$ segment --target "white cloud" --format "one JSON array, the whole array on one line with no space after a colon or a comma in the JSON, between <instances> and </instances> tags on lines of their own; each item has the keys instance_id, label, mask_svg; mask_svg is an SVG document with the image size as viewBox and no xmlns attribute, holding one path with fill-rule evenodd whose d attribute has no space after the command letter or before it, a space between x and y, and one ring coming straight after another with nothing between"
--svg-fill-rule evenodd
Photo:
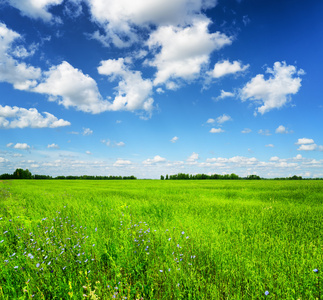
<instances>
[{"instance_id":1,"label":"white cloud","mask_svg":"<svg viewBox=\"0 0 323 300\"><path fill-rule=\"evenodd\" d=\"M298 160L304 159L303 158L301 154L297 154L295 158L293 159Z\"/></svg>"},{"instance_id":2,"label":"white cloud","mask_svg":"<svg viewBox=\"0 0 323 300\"><path fill-rule=\"evenodd\" d=\"M216 101L224 99L230 97L234 97L235 95L235 94L231 92L227 92L223 90L221 90L221 92L220 96L216 97L215 99Z\"/></svg>"},{"instance_id":3,"label":"white cloud","mask_svg":"<svg viewBox=\"0 0 323 300\"><path fill-rule=\"evenodd\" d=\"M112 165L116 167L123 166L131 165L133 163L129 160L119 159L117 159L117 161Z\"/></svg>"},{"instance_id":4,"label":"white cloud","mask_svg":"<svg viewBox=\"0 0 323 300\"><path fill-rule=\"evenodd\" d=\"M270 131L266 129L267 130L263 130L261 128L258 132L258 134L265 135L266 136L270 136L271 135Z\"/></svg>"},{"instance_id":5,"label":"white cloud","mask_svg":"<svg viewBox=\"0 0 323 300\"><path fill-rule=\"evenodd\" d=\"M26 143L18 143L14 145L13 148L16 149L22 150L26 150L30 149L30 146Z\"/></svg>"},{"instance_id":6,"label":"white cloud","mask_svg":"<svg viewBox=\"0 0 323 300\"><path fill-rule=\"evenodd\" d=\"M98 72L103 75L109 76L111 81L115 80L117 78L121 79L116 89L117 91L114 101L108 105L107 109L112 111L123 110L133 111L136 110L143 110L147 112L151 113L153 108L153 104L154 100L150 97L152 93L152 82L148 79L143 79L140 71L134 71L130 70L126 64L127 59L120 58L117 60L112 59L101 61L100 65L98 68Z\"/></svg>"},{"instance_id":7,"label":"white cloud","mask_svg":"<svg viewBox=\"0 0 323 300\"><path fill-rule=\"evenodd\" d=\"M49 101L55 101L67 108L72 107L76 108L78 110L95 114L105 111L109 109L109 102L103 100L100 94L95 80L88 75L83 74L82 71L75 68L65 61L60 64L61 65L51 67L50 70L44 73L45 77L42 83L41 83L32 90L36 92L50 95Z\"/></svg>"},{"instance_id":8,"label":"white cloud","mask_svg":"<svg viewBox=\"0 0 323 300\"><path fill-rule=\"evenodd\" d=\"M58 149L59 149L59 146L57 144L53 143L54 144L48 144L47 148Z\"/></svg>"},{"instance_id":9,"label":"white cloud","mask_svg":"<svg viewBox=\"0 0 323 300\"><path fill-rule=\"evenodd\" d=\"M101 140L101 142L105 144L106 146L114 148L115 147L121 147L125 146L125 143L121 141L119 142L113 141L112 143L109 139L107 140L103 140L105 139Z\"/></svg>"},{"instance_id":10,"label":"white cloud","mask_svg":"<svg viewBox=\"0 0 323 300\"><path fill-rule=\"evenodd\" d=\"M166 159L158 155L157 155L152 159L146 159L145 161L141 162L146 165L150 165L158 163L165 162L166 160Z\"/></svg>"},{"instance_id":11,"label":"white cloud","mask_svg":"<svg viewBox=\"0 0 323 300\"><path fill-rule=\"evenodd\" d=\"M8 147L9 147L9 148L13 146L13 143L9 143L5 146Z\"/></svg>"},{"instance_id":12,"label":"white cloud","mask_svg":"<svg viewBox=\"0 0 323 300\"><path fill-rule=\"evenodd\" d=\"M305 73L301 68L298 72L294 65L286 65L286 62L275 62L273 69L267 67L266 73L270 74L269 78L266 81L263 74L259 74L246 84L241 91L241 97L242 101L251 100L262 105L256 109L259 113L263 114L273 109L283 107L290 99L290 95L295 94L298 92L301 86L301 78L298 76Z\"/></svg>"},{"instance_id":13,"label":"white cloud","mask_svg":"<svg viewBox=\"0 0 323 300\"><path fill-rule=\"evenodd\" d=\"M152 1L140 0L135 1L131 0L87 0L93 18L105 31L105 36L96 31L93 37L101 41L106 47L112 43L119 47L126 47L139 40L138 39L136 28L141 27L146 27L152 25L160 26L161 25L183 25L190 22L194 15L198 15L202 10L216 6L216 0L199 0L195 1L187 0L156 0Z\"/></svg>"},{"instance_id":14,"label":"white cloud","mask_svg":"<svg viewBox=\"0 0 323 300\"><path fill-rule=\"evenodd\" d=\"M251 132L253 131L249 128L246 128L242 130L241 133L242 133L246 134Z\"/></svg>"},{"instance_id":15,"label":"white cloud","mask_svg":"<svg viewBox=\"0 0 323 300\"><path fill-rule=\"evenodd\" d=\"M92 155L93 154L89 151L84 152L88 155Z\"/></svg>"},{"instance_id":16,"label":"white cloud","mask_svg":"<svg viewBox=\"0 0 323 300\"><path fill-rule=\"evenodd\" d=\"M162 94L166 92L160 87L156 89L156 91L158 94Z\"/></svg>"},{"instance_id":17,"label":"white cloud","mask_svg":"<svg viewBox=\"0 0 323 300\"><path fill-rule=\"evenodd\" d=\"M48 9L52 6L58 5L62 3L64 1L62 0L10 0L6 0L10 5L20 10L21 14L28 17L36 19L39 18L45 21L51 21L53 17L48 11Z\"/></svg>"},{"instance_id":18,"label":"white cloud","mask_svg":"<svg viewBox=\"0 0 323 300\"><path fill-rule=\"evenodd\" d=\"M221 128L213 128L208 132L213 133L221 133L225 131Z\"/></svg>"},{"instance_id":19,"label":"white cloud","mask_svg":"<svg viewBox=\"0 0 323 300\"><path fill-rule=\"evenodd\" d=\"M269 161L279 161L280 160L279 157L275 156L273 157L271 157Z\"/></svg>"},{"instance_id":20,"label":"white cloud","mask_svg":"<svg viewBox=\"0 0 323 300\"><path fill-rule=\"evenodd\" d=\"M117 147L121 147L125 146L125 143L121 141L120 142L116 142L115 144Z\"/></svg>"},{"instance_id":21,"label":"white cloud","mask_svg":"<svg viewBox=\"0 0 323 300\"><path fill-rule=\"evenodd\" d=\"M312 151L316 150L318 146L315 144L303 144L296 150L303 151Z\"/></svg>"},{"instance_id":22,"label":"white cloud","mask_svg":"<svg viewBox=\"0 0 323 300\"><path fill-rule=\"evenodd\" d=\"M176 26L162 26L150 35L147 44L150 49L155 51L160 50L155 56L153 60L149 61L149 65L156 67L157 71L154 83L156 85L166 83L170 80L178 79L191 80L197 78L200 74L202 66L206 65L209 61L209 57L212 52L232 43L232 39L224 34L219 32L211 33L208 32L208 27L210 24L210 20L204 17L197 17L192 20L192 24L186 27Z\"/></svg>"},{"instance_id":23,"label":"white cloud","mask_svg":"<svg viewBox=\"0 0 323 300\"><path fill-rule=\"evenodd\" d=\"M216 119L218 124L223 124L224 122L231 121L232 119L229 115L223 114L224 115L220 116Z\"/></svg>"},{"instance_id":24,"label":"white cloud","mask_svg":"<svg viewBox=\"0 0 323 300\"><path fill-rule=\"evenodd\" d=\"M304 138L300 138L302 139L298 139L298 141L294 144L299 145L313 144L314 142L314 140L312 139Z\"/></svg>"},{"instance_id":25,"label":"white cloud","mask_svg":"<svg viewBox=\"0 0 323 300\"><path fill-rule=\"evenodd\" d=\"M0 128L7 128L5 129L14 128L24 128L28 127L33 128L44 128L48 127L51 128L55 128L67 126L71 125L71 123L62 119L59 119L53 115L47 112L44 112L43 115L36 110L38 109L33 108L27 109L14 106L15 107L7 106L0 106Z\"/></svg>"},{"instance_id":26,"label":"white cloud","mask_svg":"<svg viewBox=\"0 0 323 300\"><path fill-rule=\"evenodd\" d=\"M206 122L206 123L211 124L215 123L215 119L211 118L209 118Z\"/></svg>"},{"instance_id":27,"label":"white cloud","mask_svg":"<svg viewBox=\"0 0 323 300\"><path fill-rule=\"evenodd\" d=\"M286 134L290 132L282 125L281 125L274 131L277 132L275 133Z\"/></svg>"},{"instance_id":28,"label":"white cloud","mask_svg":"<svg viewBox=\"0 0 323 300\"><path fill-rule=\"evenodd\" d=\"M170 141L173 143L175 143L179 138L176 136L174 136Z\"/></svg>"},{"instance_id":29,"label":"white cloud","mask_svg":"<svg viewBox=\"0 0 323 300\"><path fill-rule=\"evenodd\" d=\"M234 74L238 72L242 72L249 68L249 65L242 65L241 62L237 61L233 61L233 63L227 60L222 60L224 61L218 62L214 65L214 69L210 72L209 73L212 77L217 78L219 78L229 74Z\"/></svg>"},{"instance_id":30,"label":"white cloud","mask_svg":"<svg viewBox=\"0 0 323 300\"><path fill-rule=\"evenodd\" d=\"M268 144L266 145L265 146L265 147L269 147L273 148L275 146L272 144Z\"/></svg>"},{"instance_id":31,"label":"white cloud","mask_svg":"<svg viewBox=\"0 0 323 300\"><path fill-rule=\"evenodd\" d=\"M190 162L197 162L195 161L199 159L199 154L194 152L187 158L187 160L185 161Z\"/></svg>"},{"instance_id":32,"label":"white cloud","mask_svg":"<svg viewBox=\"0 0 323 300\"><path fill-rule=\"evenodd\" d=\"M2 157L0 157L0 163L7 162L8 160Z\"/></svg>"},{"instance_id":33,"label":"white cloud","mask_svg":"<svg viewBox=\"0 0 323 300\"><path fill-rule=\"evenodd\" d=\"M17 50L12 48L13 43L20 39L21 41L21 35L7 28L5 24L0 23L0 82L7 82L13 85L15 89L24 90L28 90L37 84L36 80L41 77L41 69L30 66L23 62L21 63L12 57L13 53L17 53ZM17 46L20 47L20 52L24 49L22 46Z\"/></svg>"},{"instance_id":34,"label":"white cloud","mask_svg":"<svg viewBox=\"0 0 323 300\"><path fill-rule=\"evenodd\" d=\"M89 128L83 128L82 136L83 134L83 136L92 135L93 134L93 130L92 130Z\"/></svg>"}]
</instances>

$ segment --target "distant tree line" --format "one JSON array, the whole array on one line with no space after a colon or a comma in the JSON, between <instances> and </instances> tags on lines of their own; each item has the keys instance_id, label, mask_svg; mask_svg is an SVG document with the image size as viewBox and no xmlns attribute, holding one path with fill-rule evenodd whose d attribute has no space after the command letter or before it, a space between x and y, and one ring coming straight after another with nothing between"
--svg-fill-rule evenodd
<instances>
[{"instance_id":1,"label":"distant tree line","mask_svg":"<svg viewBox=\"0 0 323 300\"><path fill-rule=\"evenodd\" d=\"M194 174L196 175L190 174L180 173L173 175L169 175L167 174L165 178L162 174L160 179L163 180L214 180L218 179L231 180L248 179L253 180L259 180L262 178L257 175L250 175L245 178L242 178L235 174L233 174L235 173L222 175L218 174L206 175L208 174Z\"/></svg>"},{"instance_id":2,"label":"distant tree line","mask_svg":"<svg viewBox=\"0 0 323 300\"><path fill-rule=\"evenodd\" d=\"M181 173L177 173L179 174L171 175L161 175L160 179L163 180L218 180L216 179L227 180L267 180L264 178L259 177L261 176L255 175L249 175L246 177L240 177L234 173L222 175L218 174L206 175L208 174L194 174L196 175ZM288 177L274 178L274 180L305 180L300 176L295 175L291 177ZM323 179L323 178L317 178L313 179L310 180L318 180Z\"/></svg>"},{"instance_id":3,"label":"distant tree line","mask_svg":"<svg viewBox=\"0 0 323 300\"><path fill-rule=\"evenodd\" d=\"M30 171L27 169L25 170L21 169L17 169L12 173L14 174L9 174L7 173L0 175L0 179L59 179L76 180L80 180L78 179L85 180L133 180L138 179L134 176L91 176L87 175L77 176L60 176L54 177L46 175L37 175L39 174L32 175Z\"/></svg>"}]
</instances>

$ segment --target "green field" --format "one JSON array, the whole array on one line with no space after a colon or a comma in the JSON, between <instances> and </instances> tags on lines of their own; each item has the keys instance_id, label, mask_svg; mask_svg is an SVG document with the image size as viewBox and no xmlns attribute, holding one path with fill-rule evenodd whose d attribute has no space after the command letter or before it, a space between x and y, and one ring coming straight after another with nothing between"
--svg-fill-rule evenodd
<instances>
[{"instance_id":1,"label":"green field","mask_svg":"<svg viewBox=\"0 0 323 300\"><path fill-rule=\"evenodd\" d=\"M140 180L128 181L111 181L17 180L0 182L0 299L126 299L323 299L323 181L274 181L270 180L252 181L237 180L181 181Z\"/></svg>"}]
</instances>

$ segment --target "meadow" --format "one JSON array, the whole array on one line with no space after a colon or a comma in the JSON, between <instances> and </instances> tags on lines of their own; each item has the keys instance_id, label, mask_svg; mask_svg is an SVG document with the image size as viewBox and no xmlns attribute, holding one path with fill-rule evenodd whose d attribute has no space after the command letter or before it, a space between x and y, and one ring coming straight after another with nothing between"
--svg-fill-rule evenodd
<instances>
[{"instance_id":1,"label":"meadow","mask_svg":"<svg viewBox=\"0 0 323 300\"><path fill-rule=\"evenodd\" d=\"M0 182L0 299L206 299L323 299L323 181L221 180L175 181L149 180L119 181L62 180L13 180Z\"/></svg>"}]
</instances>

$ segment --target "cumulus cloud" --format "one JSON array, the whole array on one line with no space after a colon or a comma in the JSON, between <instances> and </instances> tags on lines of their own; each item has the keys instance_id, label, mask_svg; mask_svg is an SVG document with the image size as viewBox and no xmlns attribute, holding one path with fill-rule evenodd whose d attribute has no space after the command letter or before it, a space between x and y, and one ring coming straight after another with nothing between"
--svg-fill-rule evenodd
<instances>
[{"instance_id":1,"label":"cumulus cloud","mask_svg":"<svg viewBox=\"0 0 323 300\"><path fill-rule=\"evenodd\" d=\"M187 160L185 161L193 163L197 161L199 158L199 154L194 152L187 158Z\"/></svg>"},{"instance_id":2,"label":"cumulus cloud","mask_svg":"<svg viewBox=\"0 0 323 300\"><path fill-rule=\"evenodd\" d=\"M298 145L302 145L305 144L303 145L309 144L313 144L314 142L314 140L312 139L305 138L301 138L294 144Z\"/></svg>"},{"instance_id":3,"label":"cumulus cloud","mask_svg":"<svg viewBox=\"0 0 323 300\"><path fill-rule=\"evenodd\" d=\"M317 149L318 147L317 145L313 143L314 144L304 144L300 145L300 147L296 150L303 151L312 151Z\"/></svg>"},{"instance_id":4,"label":"cumulus cloud","mask_svg":"<svg viewBox=\"0 0 323 300\"><path fill-rule=\"evenodd\" d=\"M312 151L316 150L319 151L323 151L323 146L319 145L316 144L313 139L305 138L300 138L295 144L301 146L296 150L301 151Z\"/></svg>"},{"instance_id":5,"label":"cumulus cloud","mask_svg":"<svg viewBox=\"0 0 323 300\"><path fill-rule=\"evenodd\" d=\"M209 118L206 122L207 124L211 124L215 123L215 119L211 118Z\"/></svg>"},{"instance_id":6,"label":"cumulus cloud","mask_svg":"<svg viewBox=\"0 0 323 300\"><path fill-rule=\"evenodd\" d=\"M31 18L37 19L39 18L45 21L51 21L53 18L52 14L48 12L48 9L52 6L58 5L62 3L64 1L62 0L23 0L25 1L17 0L6 0L10 5L16 8L20 11L22 15L27 16Z\"/></svg>"},{"instance_id":7,"label":"cumulus cloud","mask_svg":"<svg viewBox=\"0 0 323 300\"><path fill-rule=\"evenodd\" d=\"M170 141L173 143L175 143L179 138L176 136L174 136Z\"/></svg>"},{"instance_id":8,"label":"cumulus cloud","mask_svg":"<svg viewBox=\"0 0 323 300\"><path fill-rule=\"evenodd\" d=\"M279 161L280 160L279 157L275 156L273 157L272 157L268 160L271 161Z\"/></svg>"},{"instance_id":9,"label":"cumulus cloud","mask_svg":"<svg viewBox=\"0 0 323 300\"><path fill-rule=\"evenodd\" d=\"M268 129L264 130L260 129L258 132L258 134L259 134L263 135L268 136L272 135Z\"/></svg>"},{"instance_id":10,"label":"cumulus cloud","mask_svg":"<svg viewBox=\"0 0 323 300\"><path fill-rule=\"evenodd\" d=\"M103 100L100 94L95 80L88 75L83 74L81 70L73 67L68 62L64 61L60 65L51 67L50 70L44 73L45 77L41 83L33 89L33 91L44 94L50 95L49 101L56 101L66 108L73 107L78 110L95 114L108 110L109 106L108 102Z\"/></svg>"},{"instance_id":11,"label":"cumulus cloud","mask_svg":"<svg viewBox=\"0 0 323 300\"><path fill-rule=\"evenodd\" d=\"M216 101L231 97L234 97L235 95L235 94L231 92L227 92L223 90L221 90L221 92L220 96L217 97L213 100L217 100Z\"/></svg>"},{"instance_id":12,"label":"cumulus cloud","mask_svg":"<svg viewBox=\"0 0 323 300\"><path fill-rule=\"evenodd\" d=\"M2 157L0 157L0 163L7 162L8 160Z\"/></svg>"},{"instance_id":13,"label":"cumulus cloud","mask_svg":"<svg viewBox=\"0 0 323 300\"><path fill-rule=\"evenodd\" d=\"M285 134L289 133L287 129L282 125L280 125L275 131L276 133Z\"/></svg>"},{"instance_id":14,"label":"cumulus cloud","mask_svg":"<svg viewBox=\"0 0 323 300\"><path fill-rule=\"evenodd\" d=\"M109 147L113 147L111 148L117 147L121 147L125 146L125 143L121 141L120 142L116 142L116 141L111 142L110 139L106 140L102 139L104 140L101 140L102 143Z\"/></svg>"},{"instance_id":15,"label":"cumulus cloud","mask_svg":"<svg viewBox=\"0 0 323 300\"><path fill-rule=\"evenodd\" d=\"M83 128L82 136L83 134L83 136L92 135L93 134L93 130L92 130L89 128Z\"/></svg>"},{"instance_id":16,"label":"cumulus cloud","mask_svg":"<svg viewBox=\"0 0 323 300\"><path fill-rule=\"evenodd\" d=\"M17 53L17 49L12 49L13 43L22 38L19 34L7 28L6 24L0 23L0 82L5 82L9 83L13 85L15 89L24 90L28 90L37 84L36 80L41 77L41 69L30 66L23 62L20 62L14 58L13 58L12 54ZM20 48L20 53L24 49L21 45Z\"/></svg>"},{"instance_id":17,"label":"cumulus cloud","mask_svg":"<svg viewBox=\"0 0 323 300\"><path fill-rule=\"evenodd\" d=\"M267 147L273 148L275 146L272 144L268 144L264 146Z\"/></svg>"},{"instance_id":18,"label":"cumulus cloud","mask_svg":"<svg viewBox=\"0 0 323 300\"><path fill-rule=\"evenodd\" d=\"M145 161L141 162L146 165L150 165L158 163L165 162L166 160L166 158L164 158L158 155L155 156L155 157L151 159L146 159Z\"/></svg>"},{"instance_id":19,"label":"cumulus cloud","mask_svg":"<svg viewBox=\"0 0 323 300\"><path fill-rule=\"evenodd\" d=\"M250 81L242 88L240 93L242 101L250 100L262 104L257 110L258 113L263 114L273 109L282 107L290 101L290 96L297 93L301 86L301 80L300 76L305 72L301 69L297 71L296 67L292 65L287 65L286 62L275 62L273 68L267 68L266 73L270 74L268 79L265 79L263 74L259 74Z\"/></svg>"},{"instance_id":20,"label":"cumulus cloud","mask_svg":"<svg viewBox=\"0 0 323 300\"><path fill-rule=\"evenodd\" d=\"M129 160L126 160L122 159L118 158L120 159L117 159L115 163L112 165L116 167L120 167L130 165L133 163Z\"/></svg>"},{"instance_id":21,"label":"cumulus cloud","mask_svg":"<svg viewBox=\"0 0 323 300\"><path fill-rule=\"evenodd\" d=\"M13 147L14 149L25 150L29 150L30 148L30 146L26 143L16 143Z\"/></svg>"},{"instance_id":22,"label":"cumulus cloud","mask_svg":"<svg viewBox=\"0 0 323 300\"><path fill-rule=\"evenodd\" d=\"M232 119L229 115L223 114L224 115L220 116L216 119L218 124L223 124L224 122L231 121Z\"/></svg>"},{"instance_id":23,"label":"cumulus cloud","mask_svg":"<svg viewBox=\"0 0 323 300\"><path fill-rule=\"evenodd\" d=\"M112 43L118 47L126 47L138 41L137 27L141 27L146 28L150 25L160 26L171 25L175 26L189 23L193 16L200 14L201 10L210 8L216 6L216 0L200 0L196 1L186 0L156 0L152 1L140 0L135 1L129 0L87 0L93 18L105 31L104 35L100 34L98 31L94 33L93 38L96 38L106 46L108 46Z\"/></svg>"},{"instance_id":24,"label":"cumulus cloud","mask_svg":"<svg viewBox=\"0 0 323 300\"><path fill-rule=\"evenodd\" d=\"M59 149L59 146L57 144L53 143L54 144L48 144L47 148L52 149Z\"/></svg>"},{"instance_id":25,"label":"cumulus cloud","mask_svg":"<svg viewBox=\"0 0 323 300\"><path fill-rule=\"evenodd\" d=\"M241 133L246 134L251 132L253 131L249 128L246 128L242 130Z\"/></svg>"},{"instance_id":26,"label":"cumulus cloud","mask_svg":"<svg viewBox=\"0 0 323 300\"><path fill-rule=\"evenodd\" d=\"M37 109L33 108L27 109L14 106L13 107L9 106L0 106L0 128L6 128L4 129L15 128L24 128L28 127L33 128L55 128L67 126L71 125L71 123L62 119L59 119L53 115L47 112L45 112L42 114L37 111Z\"/></svg>"},{"instance_id":27,"label":"cumulus cloud","mask_svg":"<svg viewBox=\"0 0 323 300\"><path fill-rule=\"evenodd\" d=\"M221 128L213 128L208 132L213 133L221 133L225 131Z\"/></svg>"},{"instance_id":28,"label":"cumulus cloud","mask_svg":"<svg viewBox=\"0 0 323 300\"><path fill-rule=\"evenodd\" d=\"M147 112L151 112L153 108L153 104L154 100L150 97L152 93L152 82L148 79L143 79L140 71L134 71L130 70L126 64L128 60L123 58L116 59L118 60L112 59L101 61L99 68L98 69L99 74L109 76L110 81L113 81L117 79L120 79L118 86L116 89L117 91L115 98L113 102L108 104L107 109L112 111L123 110L133 111L136 110L142 110Z\"/></svg>"},{"instance_id":29,"label":"cumulus cloud","mask_svg":"<svg viewBox=\"0 0 323 300\"><path fill-rule=\"evenodd\" d=\"M202 67L209 62L209 57L212 52L232 43L232 39L221 32L209 33L208 28L210 24L210 20L204 17L197 17L192 20L192 24L186 27L178 26L161 26L151 34L147 42L148 47L153 51L158 52L152 60L148 62L149 65L157 68L157 72L155 76L154 85L162 84L172 80L180 79L187 80L191 80L197 78L200 74Z\"/></svg>"},{"instance_id":30,"label":"cumulus cloud","mask_svg":"<svg viewBox=\"0 0 323 300\"><path fill-rule=\"evenodd\" d=\"M232 63L228 60L224 60L220 62L217 62L214 66L213 70L210 72L209 73L212 77L217 78L219 78L225 76L229 74L234 74L238 72L242 72L248 69L249 67L249 65L242 65L242 63L238 61L233 61L233 63Z\"/></svg>"}]
</instances>

